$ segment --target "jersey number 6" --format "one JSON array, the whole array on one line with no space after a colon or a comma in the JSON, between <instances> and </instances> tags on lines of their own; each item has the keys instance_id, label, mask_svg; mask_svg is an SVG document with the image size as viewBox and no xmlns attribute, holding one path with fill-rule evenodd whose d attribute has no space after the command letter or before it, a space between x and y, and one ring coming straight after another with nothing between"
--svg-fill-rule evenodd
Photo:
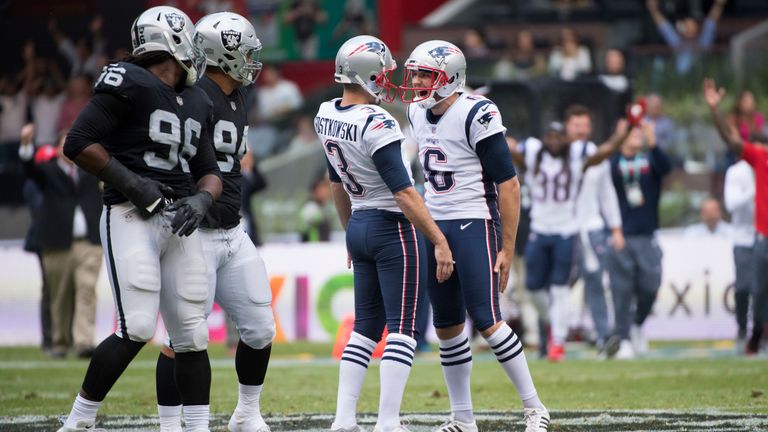
<instances>
[{"instance_id":1,"label":"jersey number 6","mask_svg":"<svg viewBox=\"0 0 768 432\"><path fill-rule=\"evenodd\" d=\"M442 193L447 192L453 189L455 183L452 171L436 171L432 169L432 163L443 164L447 163L447 156L440 148L428 148L424 153L424 159L423 163L426 179L431 185L433 189L436 193Z\"/></svg>"}]
</instances>

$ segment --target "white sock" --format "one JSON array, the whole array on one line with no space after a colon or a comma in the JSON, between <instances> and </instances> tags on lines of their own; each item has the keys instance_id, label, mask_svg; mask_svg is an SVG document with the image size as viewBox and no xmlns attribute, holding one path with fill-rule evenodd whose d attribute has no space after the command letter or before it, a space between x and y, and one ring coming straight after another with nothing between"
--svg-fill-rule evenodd
<instances>
[{"instance_id":1,"label":"white sock","mask_svg":"<svg viewBox=\"0 0 768 432\"><path fill-rule=\"evenodd\" d=\"M350 339L342 355L339 370L339 384L337 398L336 416L331 428L348 428L356 425L356 405L372 354L378 343L356 332L352 332Z\"/></svg>"},{"instance_id":2,"label":"white sock","mask_svg":"<svg viewBox=\"0 0 768 432\"><path fill-rule=\"evenodd\" d=\"M84 398L78 394L77 395L70 413L65 422L64 426L70 428L78 428L78 422L84 422L88 424L92 424L95 423L97 412L102 402L91 401Z\"/></svg>"},{"instance_id":3,"label":"white sock","mask_svg":"<svg viewBox=\"0 0 768 432\"><path fill-rule=\"evenodd\" d=\"M160 422L161 430L169 429L174 430L180 430L181 426L182 405L170 406L158 405L158 413Z\"/></svg>"},{"instance_id":4,"label":"white sock","mask_svg":"<svg viewBox=\"0 0 768 432\"><path fill-rule=\"evenodd\" d=\"M210 405L185 405L183 408L183 413L185 424L185 430L190 432L198 430L209 430L210 412Z\"/></svg>"},{"instance_id":5,"label":"white sock","mask_svg":"<svg viewBox=\"0 0 768 432\"><path fill-rule=\"evenodd\" d=\"M235 410L244 417L256 417L261 418L259 401L263 385L246 385L239 383L238 388L238 402Z\"/></svg>"},{"instance_id":6,"label":"white sock","mask_svg":"<svg viewBox=\"0 0 768 432\"><path fill-rule=\"evenodd\" d=\"M566 285L552 285L550 288L551 297L550 312L552 343L559 345L564 345L567 337L568 329L568 304L570 292L570 288Z\"/></svg>"},{"instance_id":7,"label":"white sock","mask_svg":"<svg viewBox=\"0 0 768 432\"><path fill-rule=\"evenodd\" d=\"M529 371L522 344L519 339L507 324L503 323L495 332L486 339L502 367L516 388L526 408L534 408L543 407L537 396L537 393L531 375Z\"/></svg>"},{"instance_id":8,"label":"white sock","mask_svg":"<svg viewBox=\"0 0 768 432\"><path fill-rule=\"evenodd\" d=\"M471 399L470 380L473 363L468 337L463 333L450 339L439 340L442 369L448 391L452 416L456 420L471 424L474 420L472 403Z\"/></svg>"},{"instance_id":9,"label":"white sock","mask_svg":"<svg viewBox=\"0 0 768 432\"><path fill-rule=\"evenodd\" d=\"M385 350L380 365L380 377L381 385L378 417L375 429L388 432L400 425L399 413L403 395L412 365L416 346L416 340L406 335L391 333L387 336Z\"/></svg>"}]
</instances>

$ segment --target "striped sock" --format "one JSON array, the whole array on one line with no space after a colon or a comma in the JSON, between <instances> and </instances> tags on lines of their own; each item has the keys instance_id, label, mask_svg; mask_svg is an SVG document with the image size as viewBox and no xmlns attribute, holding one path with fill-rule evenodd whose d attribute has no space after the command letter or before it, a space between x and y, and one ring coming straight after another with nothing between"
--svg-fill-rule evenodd
<instances>
[{"instance_id":1,"label":"striped sock","mask_svg":"<svg viewBox=\"0 0 768 432\"><path fill-rule=\"evenodd\" d=\"M356 332L352 332L350 339L342 355L339 370L339 382L336 413L332 428L347 428L356 425L356 405L372 354L378 343Z\"/></svg>"},{"instance_id":2,"label":"striped sock","mask_svg":"<svg viewBox=\"0 0 768 432\"><path fill-rule=\"evenodd\" d=\"M470 379L473 362L468 337L463 333L450 339L439 341L442 370L448 391L452 415L454 419L468 424L474 421L471 398Z\"/></svg>"},{"instance_id":3,"label":"striped sock","mask_svg":"<svg viewBox=\"0 0 768 432\"><path fill-rule=\"evenodd\" d=\"M416 340L406 335L391 333L387 336L385 350L380 365L380 378L381 384L378 419L375 429L380 429L386 431L390 430L400 425L399 415L402 398L410 371L412 367L416 344Z\"/></svg>"},{"instance_id":4,"label":"striped sock","mask_svg":"<svg viewBox=\"0 0 768 432\"><path fill-rule=\"evenodd\" d=\"M505 372L513 383L517 390L526 408L537 408L544 407L539 400L529 371L522 344L519 339L507 324L503 323L493 334L486 338L487 341Z\"/></svg>"}]
</instances>

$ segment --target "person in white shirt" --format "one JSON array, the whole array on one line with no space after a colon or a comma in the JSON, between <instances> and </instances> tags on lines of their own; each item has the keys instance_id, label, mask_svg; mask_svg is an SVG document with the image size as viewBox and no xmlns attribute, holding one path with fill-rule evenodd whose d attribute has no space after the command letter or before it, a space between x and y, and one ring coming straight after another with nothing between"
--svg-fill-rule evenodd
<instances>
[{"instance_id":1,"label":"person in white shirt","mask_svg":"<svg viewBox=\"0 0 768 432\"><path fill-rule=\"evenodd\" d=\"M736 347L738 353L744 353L747 331L747 320L750 298L755 289L754 278L754 246L756 233L754 221L755 203L755 179L752 167L746 161L742 160L728 168L725 176L724 191L724 201L726 209L731 214L731 236L734 245L733 250L736 276L735 287L735 312L738 328Z\"/></svg>"},{"instance_id":2,"label":"person in white shirt","mask_svg":"<svg viewBox=\"0 0 768 432\"><path fill-rule=\"evenodd\" d=\"M577 213L580 227L579 232L580 243L581 273L584 280L584 298L593 318L597 339L595 344L601 354L609 335L608 308L606 301L604 282L606 252L610 248L623 249L625 241L622 230L621 214L616 193L610 174L610 165L608 161L604 161L599 164L586 170L582 182L577 204ZM588 154L597 147L589 139L593 133L591 112L580 109L568 109L565 116L565 130L567 139L574 144L585 143Z\"/></svg>"},{"instance_id":3,"label":"person in white shirt","mask_svg":"<svg viewBox=\"0 0 768 432\"><path fill-rule=\"evenodd\" d=\"M731 233L731 225L722 220L722 211L719 202L713 198L707 198L702 203L700 207L700 214L701 222L688 226L685 230L685 236L690 237L704 237L715 236L730 237Z\"/></svg>"}]
</instances>

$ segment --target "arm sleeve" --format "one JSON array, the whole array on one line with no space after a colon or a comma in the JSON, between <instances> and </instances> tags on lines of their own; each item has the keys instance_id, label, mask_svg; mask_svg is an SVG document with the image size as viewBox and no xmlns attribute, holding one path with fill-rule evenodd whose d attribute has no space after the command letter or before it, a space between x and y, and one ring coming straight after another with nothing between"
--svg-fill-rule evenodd
<instances>
[{"instance_id":1,"label":"arm sleeve","mask_svg":"<svg viewBox=\"0 0 768 432\"><path fill-rule=\"evenodd\" d=\"M499 110L495 104L489 100L484 98L478 102L469 110L465 123L465 132L467 141L471 148L476 150L477 144L484 139L498 133L504 134L507 129L503 126L501 114Z\"/></svg>"},{"instance_id":2,"label":"arm sleeve","mask_svg":"<svg viewBox=\"0 0 768 432\"><path fill-rule=\"evenodd\" d=\"M380 176L393 194L403 190L413 185L412 181L403 161L400 141L394 141L382 147L372 155L372 159Z\"/></svg>"},{"instance_id":3,"label":"arm sleeve","mask_svg":"<svg viewBox=\"0 0 768 432\"><path fill-rule=\"evenodd\" d=\"M698 43L701 48L710 48L713 44L716 36L717 24L716 22L708 18L704 22L701 33L699 37Z\"/></svg>"},{"instance_id":4,"label":"arm sleeve","mask_svg":"<svg viewBox=\"0 0 768 432\"><path fill-rule=\"evenodd\" d=\"M476 146L476 151L484 170L493 181L498 184L510 179L516 176L516 171L512 162L512 157L503 134L499 132L478 142Z\"/></svg>"},{"instance_id":5,"label":"arm sleeve","mask_svg":"<svg viewBox=\"0 0 768 432\"><path fill-rule=\"evenodd\" d=\"M671 162L669 158L664 151L660 149L657 144L650 152L650 157L653 169L657 172L660 177L666 176L672 169Z\"/></svg>"},{"instance_id":6,"label":"arm sleeve","mask_svg":"<svg viewBox=\"0 0 768 432\"><path fill-rule=\"evenodd\" d=\"M680 38L678 34L670 22L665 20L662 24L657 27L661 35L665 40L667 44L674 48L678 47L680 43Z\"/></svg>"},{"instance_id":7,"label":"arm sleeve","mask_svg":"<svg viewBox=\"0 0 768 432\"><path fill-rule=\"evenodd\" d=\"M600 211L609 228L617 228L622 226L622 221L620 208L616 191L610 173L610 164L605 160L601 166L599 188L599 199Z\"/></svg>"},{"instance_id":8,"label":"arm sleeve","mask_svg":"<svg viewBox=\"0 0 768 432\"><path fill-rule=\"evenodd\" d=\"M336 183L341 183L342 180L329 160L326 157L326 163L329 176L329 180Z\"/></svg>"},{"instance_id":9,"label":"arm sleeve","mask_svg":"<svg viewBox=\"0 0 768 432\"><path fill-rule=\"evenodd\" d=\"M99 142L110 133L116 129L120 123L120 119L128 115L131 110L131 104L113 94L105 93L97 93L79 115L68 133L64 146L64 153L70 159L76 158L84 148L92 144Z\"/></svg>"},{"instance_id":10,"label":"arm sleeve","mask_svg":"<svg viewBox=\"0 0 768 432\"><path fill-rule=\"evenodd\" d=\"M211 126L212 118L212 106L209 107L210 113L207 120L202 128L200 138L195 156L189 160L190 170L195 181L196 182L206 175L212 174L221 177L221 175L216 158L214 148L212 141L212 130Z\"/></svg>"},{"instance_id":11,"label":"arm sleeve","mask_svg":"<svg viewBox=\"0 0 768 432\"><path fill-rule=\"evenodd\" d=\"M405 138L396 120L390 114L383 112L380 112L369 115L363 128L361 134L363 138L363 142L369 156L373 156L379 149L396 141L401 142Z\"/></svg>"}]
</instances>

